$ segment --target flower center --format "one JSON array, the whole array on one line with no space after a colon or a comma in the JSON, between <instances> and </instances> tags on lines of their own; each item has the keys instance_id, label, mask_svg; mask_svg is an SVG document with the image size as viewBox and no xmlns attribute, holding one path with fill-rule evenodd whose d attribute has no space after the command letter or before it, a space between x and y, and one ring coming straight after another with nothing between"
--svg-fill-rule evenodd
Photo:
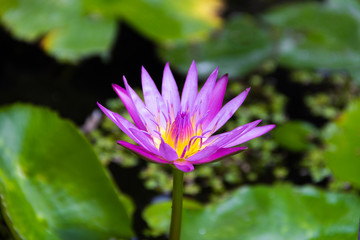
<instances>
[{"instance_id":1,"label":"flower center","mask_svg":"<svg viewBox=\"0 0 360 240\"><path fill-rule=\"evenodd\" d=\"M174 149L175 149L178 154L181 158L186 158L194 154L200 150L202 146L202 140L201 136L202 130L197 128L194 123L195 122L194 118L191 118L188 113L184 112L179 112L173 122L168 122L166 129L162 135L164 141L168 144Z\"/></svg>"}]
</instances>

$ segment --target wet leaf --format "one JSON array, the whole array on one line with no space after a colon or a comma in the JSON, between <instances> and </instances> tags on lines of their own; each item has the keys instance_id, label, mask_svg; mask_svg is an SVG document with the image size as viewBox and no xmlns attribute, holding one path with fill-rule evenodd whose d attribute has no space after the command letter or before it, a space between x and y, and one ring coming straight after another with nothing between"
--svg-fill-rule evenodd
<instances>
[{"instance_id":1,"label":"wet leaf","mask_svg":"<svg viewBox=\"0 0 360 240\"><path fill-rule=\"evenodd\" d=\"M357 0L349 0L345 1L341 0L327 0L326 5L330 8L334 10L345 12L346 12L352 15L360 22L360 2Z\"/></svg>"},{"instance_id":2,"label":"wet leaf","mask_svg":"<svg viewBox=\"0 0 360 240\"><path fill-rule=\"evenodd\" d=\"M42 41L42 45L47 52L59 59L75 62L80 59L95 55L102 55L103 57L107 57L115 35L116 25L114 21L104 19L100 21L95 17L76 18L69 24L58 29L51 30Z\"/></svg>"},{"instance_id":3,"label":"wet leaf","mask_svg":"<svg viewBox=\"0 0 360 240\"><path fill-rule=\"evenodd\" d=\"M222 8L222 0L195 0L175 1L169 0L157 1L135 0L125 0L121 1L113 0L84 0L84 5L87 10L91 12L95 12L110 17L119 17L123 19L140 32L153 40L162 42L166 41L202 39L208 35L210 31L217 27L221 24L221 19L219 16L220 9Z\"/></svg>"},{"instance_id":4,"label":"wet leaf","mask_svg":"<svg viewBox=\"0 0 360 240\"><path fill-rule=\"evenodd\" d=\"M36 41L44 37L43 47L51 55L62 61L68 61L75 62L82 58L99 54L106 55L110 50L116 31L116 20L106 19L98 15L84 15L81 0L64 1L54 0L0 0L0 13L1 21L14 36L20 39L31 42Z\"/></svg>"},{"instance_id":5,"label":"wet leaf","mask_svg":"<svg viewBox=\"0 0 360 240\"><path fill-rule=\"evenodd\" d=\"M123 196L119 195L105 170L95 154L90 144L70 122L61 119L51 111L41 108L24 105L16 105L1 109L0 114L0 183L1 201L8 226L22 239L52 239L56 240L67 239L91 240L117 238L124 238L129 239L132 235L130 219L125 207L131 205L128 199L124 200Z\"/></svg>"},{"instance_id":6,"label":"wet leaf","mask_svg":"<svg viewBox=\"0 0 360 240\"><path fill-rule=\"evenodd\" d=\"M180 43L163 46L159 51L159 53L165 61L169 61L179 70L186 73L192 60L195 59L197 64L199 74L203 76L209 75L219 65L220 74L229 73L231 77L241 76L255 69L267 59L271 56L272 46L268 33L257 25L254 19L247 15L237 15L228 20L223 30L213 34L211 38L207 41L190 44L186 43Z\"/></svg>"},{"instance_id":7,"label":"wet leaf","mask_svg":"<svg viewBox=\"0 0 360 240\"><path fill-rule=\"evenodd\" d=\"M356 233L352 234L340 234L328 235L319 237L311 238L311 240L341 240L339 239L344 240L352 240L356 239L357 235Z\"/></svg>"},{"instance_id":8,"label":"wet leaf","mask_svg":"<svg viewBox=\"0 0 360 240\"><path fill-rule=\"evenodd\" d=\"M360 200L356 195L325 192L312 187L297 188L289 186L278 186L272 187L259 186L255 187L244 187L237 190L228 197L220 201L201 208L191 209L184 209L182 239L213 240L257 240L261 239L272 240L285 240L294 239L299 240L322 239L326 236L333 240L335 236L356 236L358 228L358 219L360 212ZM163 230L157 229L164 233L166 223L169 224L169 213L171 209L169 204L159 203L150 206L145 212L151 212L156 213L156 223L161 224ZM149 225L156 228L155 221L151 214L143 214Z\"/></svg>"},{"instance_id":9,"label":"wet leaf","mask_svg":"<svg viewBox=\"0 0 360 240\"><path fill-rule=\"evenodd\" d=\"M329 7L324 4L312 3L300 3L296 4L290 4L271 9L263 18L272 25L280 30L280 38L278 46L280 63L283 65L296 68L318 68L344 70L351 68L357 67L360 60L360 45L358 44L360 40L360 24L353 15L349 14L344 10Z\"/></svg>"},{"instance_id":10,"label":"wet leaf","mask_svg":"<svg viewBox=\"0 0 360 240\"><path fill-rule=\"evenodd\" d=\"M359 172L360 168L360 130L359 126L360 116L360 100L358 99L352 102L351 102L347 110L337 119L332 123L327 126L324 136L327 148L324 154L325 159L329 167L333 173L339 180L348 181L354 184L358 187L360 187L360 176Z\"/></svg>"}]
</instances>

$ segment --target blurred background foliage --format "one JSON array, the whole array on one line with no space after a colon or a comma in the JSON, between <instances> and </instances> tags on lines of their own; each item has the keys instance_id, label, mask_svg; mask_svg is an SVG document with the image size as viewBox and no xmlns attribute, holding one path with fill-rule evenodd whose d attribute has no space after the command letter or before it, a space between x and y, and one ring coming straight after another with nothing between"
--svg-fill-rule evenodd
<instances>
[{"instance_id":1,"label":"blurred background foliage","mask_svg":"<svg viewBox=\"0 0 360 240\"><path fill-rule=\"evenodd\" d=\"M53 239L102 239L106 237L131 239L130 220L137 239L166 239L172 183L170 166L149 164L115 144L117 140L131 141L112 122L95 109L95 101L100 99L108 107L130 120L125 108L112 91L110 83L119 81L124 73L140 94L140 66L144 65L160 87L164 63L169 61L181 89L187 71L192 60L196 60L201 82L219 65L220 74L230 73L226 97L227 102L248 86L252 86L251 94L222 131L226 131L253 120L262 119L262 125L273 123L278 126L269 134L246 143L247 151L213 164L198 166L195 171L185 175L185 207L183 239L302 239L307 240L356 239L358 228L360 191L360 103L358 86L360 82L360 2L356 0L293 1L277 0L236 1L204 0L190 1L144 0L0 0L1 41L4 55L0 69L0 99L2 105L23 101L31 104L2 107L0 114L0 187L4 218L0 227L0 239L46 239L41 230L47 231ZM75 122L90 142L92 147L73 126L48 110L32 106L31 103L49 106ZM109 182L107 173L96 168L99 161L108 169L118 188ZM89 214L85 217L75 214L69 218L66 211ZM86 219L96 219L96 224L87 226ZM79 159L65 157L76 152ZM115 227L114 221L121 222L119 229ZM80 143L72 142L71 138L78 139ZM39 122L50 127L41 128ZM95 196L109 194L109 198Z\"/></svg>"}]
</instances>

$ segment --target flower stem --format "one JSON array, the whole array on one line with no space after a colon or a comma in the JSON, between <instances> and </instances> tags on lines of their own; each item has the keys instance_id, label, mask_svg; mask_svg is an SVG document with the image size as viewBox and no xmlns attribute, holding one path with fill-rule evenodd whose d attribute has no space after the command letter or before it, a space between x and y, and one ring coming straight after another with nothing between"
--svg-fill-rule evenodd
<instances>
[{"instance_id":1,"label":"flower stem","mask_svg":"<svg viewBox=\"0 0 360 240\"><path fill-rule=\"evenodd\" d=\"M173 170L173 184L172 205L172 211L171 220L170 231L170 235L169 239L172 240L180 240L181 226L182 216L183 194L183 172L175 168Z\"/></svg>"}]
</instances>

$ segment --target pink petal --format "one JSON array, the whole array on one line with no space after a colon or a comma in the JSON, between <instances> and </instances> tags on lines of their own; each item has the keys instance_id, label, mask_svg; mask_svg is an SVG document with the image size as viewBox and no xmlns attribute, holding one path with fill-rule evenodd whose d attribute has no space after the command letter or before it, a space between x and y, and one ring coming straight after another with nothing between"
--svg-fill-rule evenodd
<instances>
[{"instance_id":1,"label":"pink petal","mask_svg":"<svg viewBox=\"0 0 360 240\"><path fill-rule=\"evenodd\" d=\"M138 140L138 142L137 143L149 151L155 154L158 154L158 150L154 145L153 139L149 136L150 134L141 130L134 128L130 128L129 130Z\"/></svg>"},{"instance_id":2,"label":"pink petal","mask_svg":"<svg viewBox=\"0 0 360 240\"><path fill-rule=\"evenodd\" d=\"M215 153L210 156L209 156L197 161L192 161L193 164L200 164L212 162L221 160L231 155L234 155L246 149L248 147L236 147L232 148L222 148L218 149Z\"/></svg>"},{"instance_id":3,"label":"pink petal","mask_svg":"<svg viewBox=\"0 0 360 240\"><path fill-rule=\"evenodd\" d=\"M262 120L260 119L246 124L244 125L239 126L236 128L228 132L223 133L209 137L203 144L206 145L208 144L216 141L216 139L221 139L224 137L230 138L228 137L230 136L231 138L225 147L229 147L228 145L235 141L241 136L244 134L245 134L257 126ZM234 133L236 134L229 135L229 133ZM239 131L239 129L242 129L242 131Z\"/></svg>"},{"instance_id":4,"label":"pink petal","mask_svg":"<svg viewBox=\"0 0 360 240\"><path fill-rule=\"evenodd\" d=\"M191 109L196 98L197 93L198 89L198 75L196 66L195 61L193 61L189 69L184 86L181 97L181 110L186 112L186 111Z\"/></svg>"},{"instance_id":5,"label":"pink petal","mask_svg":"<svg viewBox=\"0 0 360 240\"><path fill-rule=\"evenodd\" d=\"M118 144L126 148L142 158L152 162L165 164L169 164L170 162L165 160L154 154L148 151L140 146L134 145L130 143L123 141L118 141Z\"/></svg>"},{"instance_id":6,"label":"pink petal","mask_svg":"<svg viewBox=\"0 0 360 240\"><path fill-rule=\"evenodd\" d=\"M238 128L237 128L232 131L223 134L218 136L219 137L215 138L210 142L208 140L204 142L204 145L209 144L204 149L189 157L187 160L192 162L193 161L198 161L202 159L206 158L214 154L219 149L224 147L227 143L231 141L242 133L246 130L246 126L242 126Z\"/></svg>"},{"instance_id":7,"label":"pink petal","mask_svg":"<svg viewBox=\"0 0 360 240\"><path fill-rule=\"evenodd\" d=\"M99 103L97 103L100 109L104 112L107 117L111 120L127 135L133 140L138 143L139 143L139 140L134 136L130 130L132 128L136 129L136 127L130 122L118 114L111 111L104 107Z\"/></svg>"},{"instance_id":8,"label":"pink petal","mask_svg":"<svg viewBox=\"0 0 360 240\"><path fill-rule=\"evenodd\" d=\"M200 106L199 110L200 116L200 117L204 116L207 111L208 111L208 107L210 99L213 97L212 94L211 94L214 88L216 81L218 72L218 68L216 68L211 74L207 80L204 85L199 92L197 96L195 101L194 106Z\"/></svg>"},{"instance_id":9,"label":"pink petal","mask_svg":"<svg viewBox=\"0 0 360 240\"><path fill-rule=\"evenodd\" d=\"M171 110L173 110L173 114L172 118L175 118L176 115L179 110L180 106L180 98L178 88L175 80L169 66L169 63L166 63L164 70L162 84L162 96L169 112L171 113Z\"/></svg>"},{"instance_id":10,"label":"pink petal","mask_svg":"<svg viewBox=\"0 0 360 240\"><path fill-rule=\"evenodd\" d=\"M240 136L245 132L246 132L249 127L245 126L240 126L231 131L227 132L217 135L211 137L204 142L203 145L207 146L208 145L215 145L219 147L217 148L223 147L227 144Z\"/></svg>"},{"instance_id":11,"label":"pink petal","mask_svg":"<svg viewBox=\"0 0 360 240\"><path fill-rule=\"evenodd\" d=\"M250 90L250 88L248 88L236 97L234 98L229 102L218 112L214 118L208 125L204 131L213 130L211 131L215 132L225 124L233 115L241 105L244 101L247 95Z\"/></svg>"},{"instance_id":12,"label":"pink petal","mask_svg":"<svg viewBox=\"0 0 360 240\"><path fill-rule=\"evenodd\" d=\"M204 149L198 152L186 159L188 161L197 161L207 157L211 155L216 152L219 148L218 146L210 146L212 145L205 147Z\"/></svg>"},{"instance_id":13,"label":"pink petal","mask_svg":"<svg viewBox=\"0 0 360 240\"><path fill-rule=\"evenodd\" d=\"M179 158L177 153L169 144L165 143L163 139L161 139L162 141L159 148L159 155L160 155L165 159L170 161L174 161L178 159Z\"/></svg>"},{"instance_id":14,"label":"pink petal","mask_svg":"<svg viewBox=\"0 0 360 240\"><path fill-rule=\"evenodd\" d=\"M241 136L242 137L237 138L236 141L231 142L230 144L226 145L226 147L230 147L238 145L243 143L252 139L260 136L266 133L271 130L276 126L274 125L265 125L267 126L263 126L254 128Z\"/></svg>"},{"instance_id":15,"label":"pink petal","mask_svg":"<svg viewBox=\"0 0 360 240\"><path fill-rule=\"evenodd\" d=\"M129 96L130 96L134 104L141 119L145 126L145 128L153 134L158 130L156 125L155 122L154 115L150 113L141 99L136 93L129 85L125 77L123 77L125 87Z\"/></svg>"},{"instance_id":16,"label":"pink petal","mask_svg":"<svg viewBox=\"0 0 360 240\"><path fill-rule=\"evenodd\" d=\"M185 160L177 160L172 163L176 166L175 167L184 172L190 172L194 170L194 166L189 162Z\"/></svg>"},{"instance_id":17,"label":"pink petal","mask_svg":"<svg viewBox=\"0 0 360 240\"><path fill-rule=\"evenodd\" d=\"M219 111L221 109L223 100L225 93L228 80L228 75L226 74L220 78L217 82L211 94L211 96L210 100L208 104L208 109L209 111L205 120L204 121L204 126L207 126L212 120Z\"/></svg>"},{"instance_id":18,"label":"pink petal","mask_svg":"<svg viewBox=\"0 0 360 240\"><path fill-rule=\"evenodd\" d=\"M133 120L136 126L140 129L145 130L145 127L141 120L139 116L136 108L132 100L127 93L127 91L121 87L115 84L112 84L113 88L120 98L124 104L129 113Z\"/></svg>"},{"instance_id":19,"label":"pink petal","mask_svg":"<svg viewBox=\"0 0 360 240\"><path fill-rule=\"evenodd\" d=\"M164 101L151 77L150 76L144 67L142 67L142 72L141 74L143 94L144 98L145 104L150 111L151 112L155 115L156 120L158 120L157 122L161 121L161 125L165 128L166 127L166 123L163 114L167 114Z\"/></svg>"}]
</instances>

